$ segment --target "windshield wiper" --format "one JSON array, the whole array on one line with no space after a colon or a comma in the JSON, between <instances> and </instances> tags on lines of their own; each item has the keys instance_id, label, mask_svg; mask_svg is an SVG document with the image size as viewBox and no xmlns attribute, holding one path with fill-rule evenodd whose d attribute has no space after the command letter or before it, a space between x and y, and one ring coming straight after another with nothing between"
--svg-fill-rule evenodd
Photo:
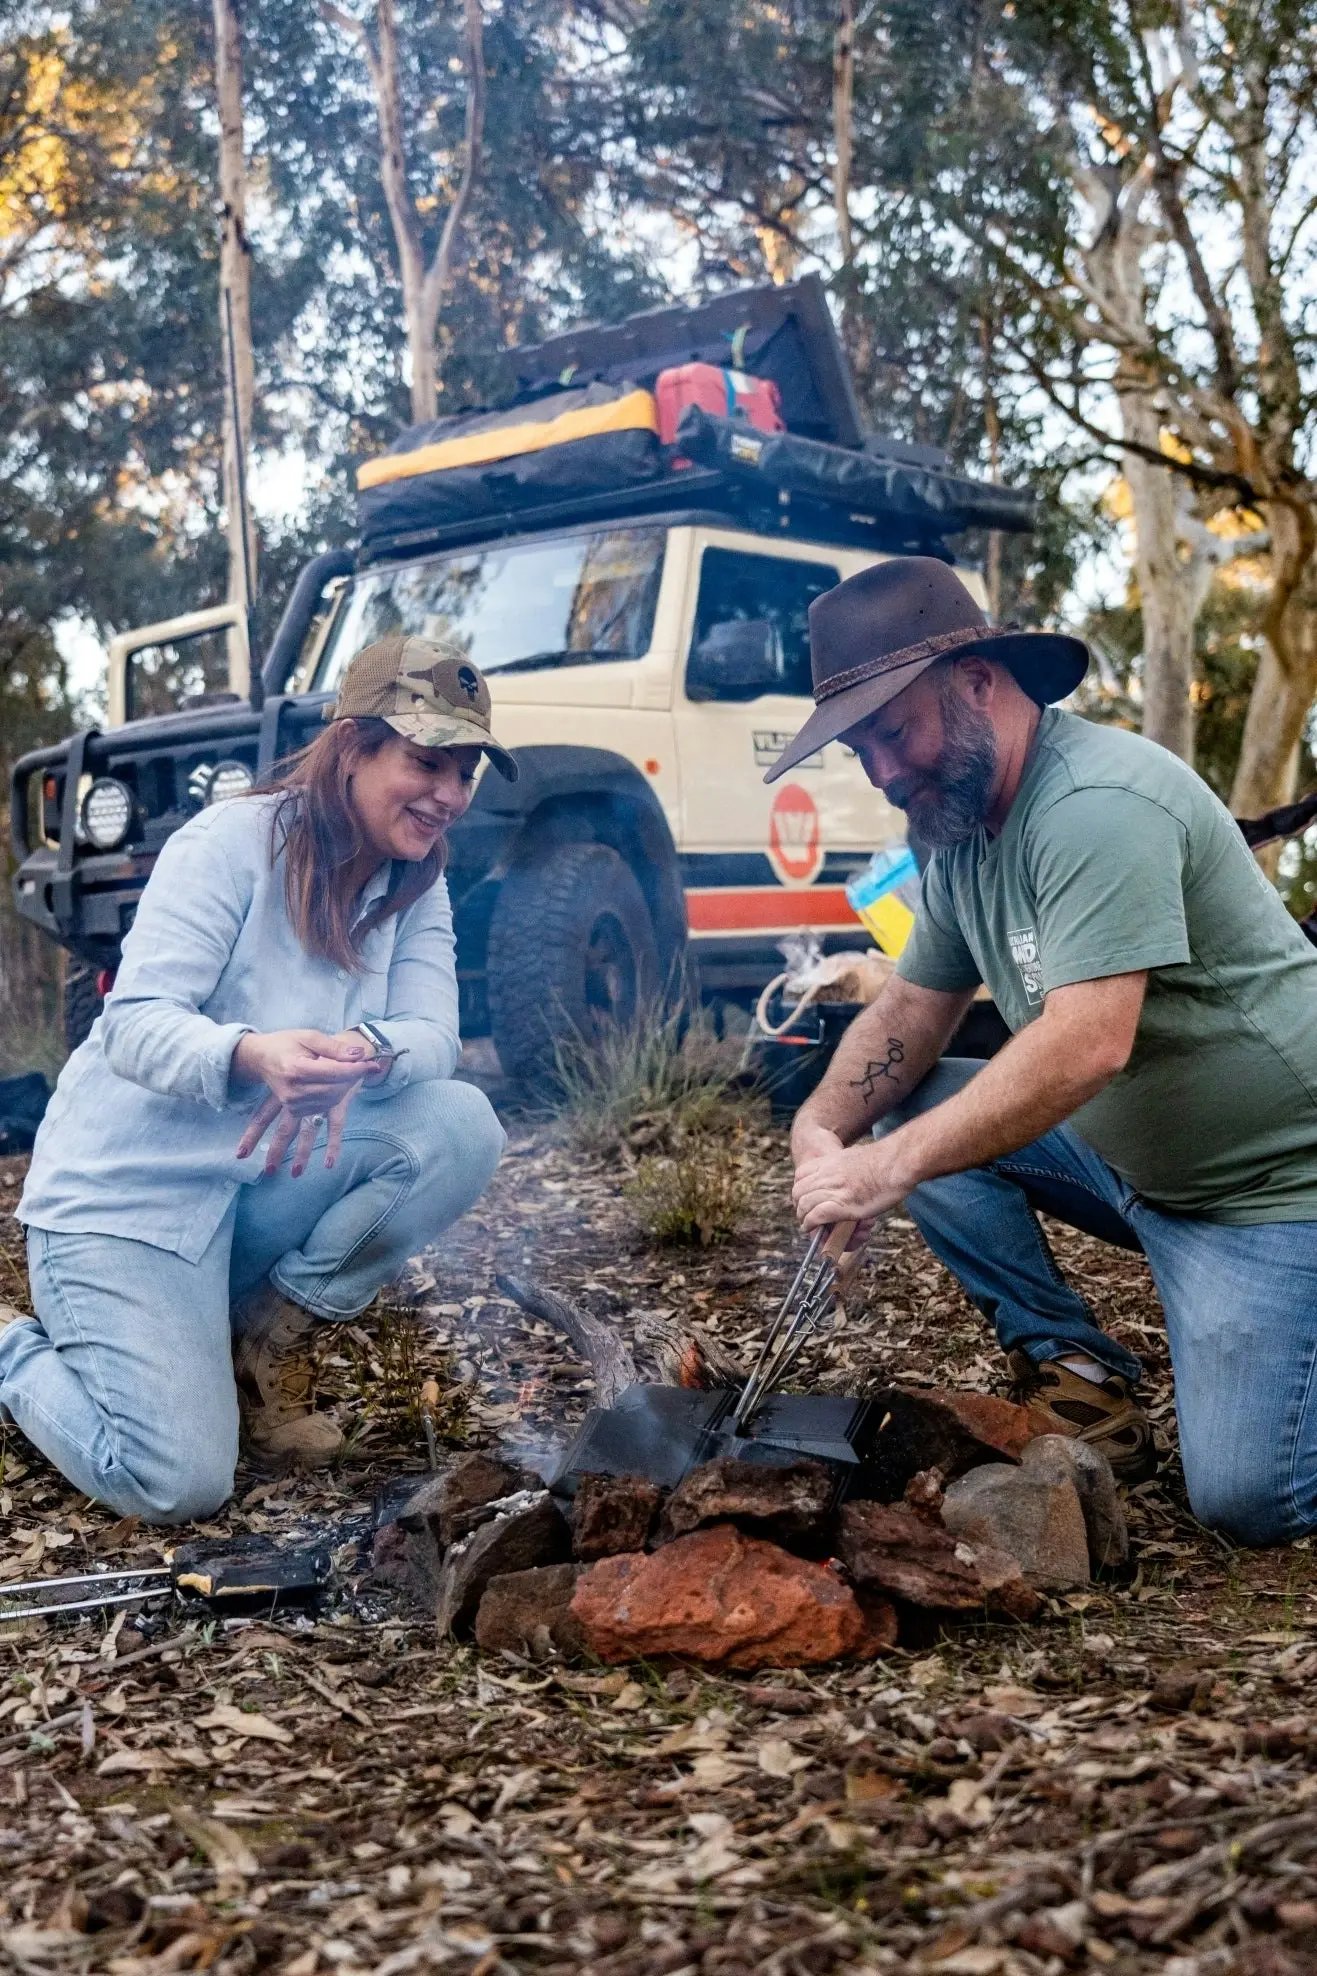
<instances>
[{"instance_id":1,"label":"windshield wiper","mask_svg":"<svg viewBox=\"0 0 1317 1976\"><path fill-rule=\"evenodd\" d=\"M546 650L521 657L500 665L491 665L486 669L492 674L503 674L544 669L567 664L595 661L622 661L630 658L631 654L598 648Z\"/></svg>"}]
</instances>

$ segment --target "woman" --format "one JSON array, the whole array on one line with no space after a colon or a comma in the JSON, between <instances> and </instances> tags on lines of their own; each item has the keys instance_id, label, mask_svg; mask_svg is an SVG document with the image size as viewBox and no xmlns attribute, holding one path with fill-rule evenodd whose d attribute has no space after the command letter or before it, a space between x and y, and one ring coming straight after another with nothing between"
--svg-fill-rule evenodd
<instances>
[{"instance_id":1,"label":"woman","mask_svg":"<svg viewBox=\"0 0 1317 1976\"><path fill-rule=\"evenodd\" d=\"M452 921L442 872L447 828L468 808L481 751L511 780L517 765L491 740L488 686L457 648L396 636L361 651L347 670L328 726L267 791L205 809L168 839L143 893L114 988L88 1040L68 1061L38 1136L18 1218L26 1225L35 1320L10 1313L0 1332L0 1406L76 1486L119 1511L166 1523L209 1514L232 1492L240 1407L253 1449L268 1456L324 1462L342 1443L336 1422L315 1410L306 1350L318 1319L352 1319L408 1260L476 1201L496 1168L505 1137L483 1094L451 1079L459 1049Z\"/></svg>"}]
</instances>

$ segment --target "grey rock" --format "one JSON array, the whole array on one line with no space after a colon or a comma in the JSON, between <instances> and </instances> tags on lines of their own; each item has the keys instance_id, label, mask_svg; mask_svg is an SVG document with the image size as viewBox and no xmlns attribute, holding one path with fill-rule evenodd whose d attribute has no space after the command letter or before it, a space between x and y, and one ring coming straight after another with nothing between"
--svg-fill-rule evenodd
<instances>
[{"instance_id":1,"label":"grey rock","mask_svg":"<svg viewBox=\"0 0 1317 1976\"><path fill-rule=\"evenodd\" d=\"M1012 1468L1001 1464L989 1464L970 1470L947 1488L941 1516L947 1529L973 1547L988 1546L1018 1560L1025 1583L1041 1591L1070 1590L1089 1582L1088 1536L1079 1495L1068 1473L1057 1478L1043 1469Z\"/></svg>"},{"instance_id":2,"label":"grey rock","mask_svg":"<svg viewBox=\"0 0 1317 1976\"><path fill-rule=\"evenodd\" d=\"M527 1490L492 1505L492 1518L446 1551L439 1576L435 1610L438 1633L469 1634L483 1595L493 1577L569 1561L570 1535L566 1521L547 1490Z\"/></svg>"},{"instance_id":3,"label":"grey rock","mask_svg":"<svg viewBox=\"0 0 1317 1976\"><path fill-rule=\"evenodd\" d=\"M1061 1435L1048 1435L1034 1439L1022 1453L1022 1468L1027 1472L1037 1472L1058 1480L1068 1476L1078 1493L1085 1520L1091 1568L1095 1573L1120 1571L1129 1561L1129 1534L1113 1471L1105 1455L1087 1442Z\"/></svg>"}]
</instances>

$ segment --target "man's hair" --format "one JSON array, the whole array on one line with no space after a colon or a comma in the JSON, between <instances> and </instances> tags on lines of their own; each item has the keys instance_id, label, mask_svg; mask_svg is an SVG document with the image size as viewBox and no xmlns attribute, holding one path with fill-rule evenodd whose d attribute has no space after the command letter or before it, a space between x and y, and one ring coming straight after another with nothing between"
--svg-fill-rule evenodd
<instances>
[{"instance_id":1,"label":"man's hair","mask_svg":"<svg viewBox=\"0 0 1317 1976\"><path fill-rule=\"evenodd\" d=\"M272 822L271 863L285 852L285 895L290 918L304 949L355 975L363 968L361 948L366 938L388 917L403 912L433 886L444 868L447 846L442 838L420 862L393 861L386 891L355 924L351 918L357 890L351 868L364 840L350 799L352 761L372 757L398 735L386 720L374 718L347 718L330 723L309 745L284 763L275 778L254 793L279 795Z\"/></svg>"}]
</instances>

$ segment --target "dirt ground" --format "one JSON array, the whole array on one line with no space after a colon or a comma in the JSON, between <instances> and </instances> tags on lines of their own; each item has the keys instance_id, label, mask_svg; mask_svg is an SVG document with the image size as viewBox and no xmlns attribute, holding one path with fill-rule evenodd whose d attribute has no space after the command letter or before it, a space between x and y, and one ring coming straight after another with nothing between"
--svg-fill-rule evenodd
<instances>
[{"instance_id":1,"label":"dirt ground","mask_svg":"<svg viewBox=\"0 0 1317 1976\"><path fill-rule=\"evenodd\" d=\"M1137 1576L1056 1602L1038 1624L965 1629L859 1668L720 1679L688 1668L557 1669L482 1659L379 1595L343 1596L318 1616L215 1622L167 1605L0 1629L0 1958L23 1972L338 1971L694 1976L917 1970L968 1976L1089 1969L1185 1976L1294 1976L1317 1968L1317 1587L1309 1548L1241 1555L1192 1523L1174 1464L1130 1498ZM350 1572L378 1492L426 1463L421 1437L400 1411L397 1391L430 1370L443 1378L449 1425L475 1446L558 1435L589 1401L589 1380L552 1335L498 1296L493 1269L513 1267L604 1314L696 1316L747 1349L779 1296L792 1247L782 1131L757 1130L742 1152L754 1175L754 1213L735 1240L707 1251L657 1251L640 1240L621 1194L618 1162L588 1163L514 1120L509 1155L489 1195L411 1282L420 1332L388 1319L382 1343L335 1338L327 1377L352 1396L361 1426L348 1459L326 1481L241 1474L236 1502L202 1533L332 1534ZM857 1391L866 1379L992 1386L1003 1369L979 1319L899 1218L876 1242L838 1330L818 1346L801 1379ZM10 1430L0 1488L0 1582L158 1560L168 1535L119 1522L75 1494ZM1155 1296L1138 1261L1060 1232L1056 1250L1118 1334L1145 1356L1161 1432L1173 1441L1167 1362ZM25 1294L11 1223L0 1297ZM0 1165L0 1209L15 1200L22 1163Z\"/></svg>"}]
</instances>

